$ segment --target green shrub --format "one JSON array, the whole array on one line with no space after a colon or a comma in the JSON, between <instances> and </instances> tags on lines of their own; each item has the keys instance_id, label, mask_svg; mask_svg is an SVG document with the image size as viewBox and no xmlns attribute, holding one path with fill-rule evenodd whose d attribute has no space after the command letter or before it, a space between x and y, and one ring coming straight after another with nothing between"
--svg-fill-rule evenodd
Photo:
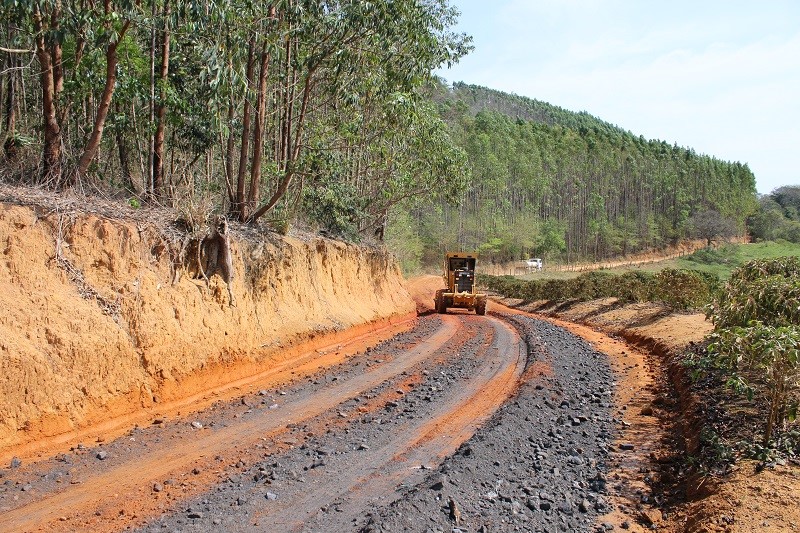
<instances>
[{"instance_id":1,"label":"green shrub","mask_svg":"<svg viewBox=\"0 0 800 533\"><path fill-rule=\"evenodd\" d=\"M761 321L774 326L796 325L800 323L800 257L785 257L771 260L754 260L733 271L720 296L710 309L708 313L717 328L737 326L745 326L752 321Z\"/></svg>"},{"instance_id":2,"label":"green shrub","mask_svg":"<svg viewBox=\"0 0 800 533\"><path fill-rule=\"evenodd\" d=\"M701 308L709 303L713 297L712 288L706 278L698 272L689 270L663 269L654 276L655 285L654 294L655 298L677 309Z\"/></svg>"},{"instance_id":3,"label":"green shrub","mask_svg":"<svg viewBox=\"0 0 800 533\"><path fill-rule=\"evenodd\" d=\"M481 285L506 297L517 298L527 301L548 300L555 301L574 300L583 301L611 297L617 298L623 302L661 301L678 309L701 308L709 303L719 284L718 278L714 275L684 270L666 270L654 276L645 272L631 272L621 275L617 275L603 271L596 271L584 274L570 280L553 279L524 281L512 276L495 276L479 275L478 280Z\"/></svg>"},{"instance_id":4,"label":"green shrub","mask_svg":"<svg viewBox=\"0 0 800 533\"><path fill-rule=\"evenodd\" d=\"M619 276L615 276L613 282L613 294L624 302L637 302L650 301L655 299L655 283L653 274L645 272L627 272Z\"/></svg>"},{"instance_id":5,"label":"green shrub","mask_svg":"<svg viewBox=\"0 0 800 533\"><path fill-rule=\"evenodd\" d=\"M714 303L708 307L708 314L715 326L715 330L709 338L708 357L710 365L726 373L728 385L735 390L747 394L751 400L756 394L763 394L768 405L768 412L762 446L768 447L775 427L796 417L798 401L797 395L800 382L800 257L787 257L770 260L754 260L735 270Z\"/></svg>"},{"instance_id":6,"label":"green shrub","mask_svg":"<svg viewBox=\"0 0 800 533\"><path fill-rule=\"evenodd\" d=\"M358 228L358 221L364 217L364 209L359 198L357 190L351 184L335 182L332 178L324 180L320 177L314 187L307 187L303 189L303 208L309 220L317 224L334 236L353 241L358 241L359 237Z\"/></svg>"},{"instance_id":7,"label":"green shrub","mask_svg":"<svg viewBox=\"0 0 800 533\"><path fill-rule=\"evenodd\" d=\"M607 297L612 295L610 289L615 276L607 272L597 271L585 274L565 283L566 287L569 292L568 298L577 299L582 301Z\"/></svg>"}]
</instances>

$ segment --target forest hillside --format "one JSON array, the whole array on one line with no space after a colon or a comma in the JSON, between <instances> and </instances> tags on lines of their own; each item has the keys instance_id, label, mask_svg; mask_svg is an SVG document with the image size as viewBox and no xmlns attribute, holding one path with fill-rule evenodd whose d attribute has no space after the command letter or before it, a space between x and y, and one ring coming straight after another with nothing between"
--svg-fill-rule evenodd
<instances>
[{"instance_id":1,"label":"forest hillside","mask_svg":"<svg viewBox=\"0 0 800 533\"><path fill-rule=\"evenodd\" d=\"M688 238L701 238L708 242L745 233L746 219L757 207L754 175L745 163L723 161L685 147L647 139L582 112L572 112L547 103L478 86L457 83L450 87L439 84L430 95L456 144L466 151L471 178L457 203L416 201L399 211L389 233L406 265L436 263L444 248L478 249L492 261L509 261L534 255L562 261L594 260L658 249Z\"/></svg>"}]
</instances>

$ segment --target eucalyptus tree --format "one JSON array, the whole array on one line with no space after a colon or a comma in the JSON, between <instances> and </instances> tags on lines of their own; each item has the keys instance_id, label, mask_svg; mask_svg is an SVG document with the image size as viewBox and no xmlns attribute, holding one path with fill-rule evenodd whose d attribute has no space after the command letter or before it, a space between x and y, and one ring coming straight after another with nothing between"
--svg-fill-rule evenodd
<instances>
[{"instance_id":1,"label":"eucalyptus tree","mask_svg":"<svg viewBox=\"0 0 800 533\"><path fill-rule=\"evenodd\" d=\"M17 133L18 108L20 99L21 79L20 73L24 63L29 57L33 57L34 49L18 48L19 43L18 39L19 29L6 14L8 8L0 7L1 18L8 19L10 23L5 28L5 42L6 46L0 47L0 51L5 56L0 64L0 113L3 136L3 149L6 159L11 162L16 160L20 146L21 140Z\"/></svg>"},{"instance_id":2,"label":"eucalyptus tree","mask_svg":"<svg viewBox=\"0 0 800 533\"><path fill-rule=\"evenodd\" d=\"M125 188L159 201L199 192L192 176L199 170L207 176L201 191L224 191L223 208L240 221L254 221L280 208L284 213L298 208L304 183L337 180L354 191L360 204L371 206L352 221L364 233L403 197L451 188L463 177L463 159L435 114L424 108L420 90L439 64L455 61L469 50L469 38L449 31L458 13L443 0L279 0L258 3L251 0L37 0L3 2L3 18L11 21L3 48L10 73L18 69L16 52L37 58L34 64L20 67L26 83L18 83L4 70L1 91L5 99L3 127L8 137L16 127L16 109L22 109L36 145L41 147L41 170L38 181L60 188L79 183L86 175L107 176L110 187L124 182ZM15 106L16 88L26 86L40 93ZM39 109L40 118L33 122L28 112ZM107 122L114 135L103 139ZM194 166L204 156L204 169ZM44 124L39 132L30 125Z\"/></svg>"},{"instance_id":3,"label":"eucalyptus tree","mask_svg":"<svg viewBox=\"0 0 800 533\"><path fill-rule=\"evenodd\" d=\"M308 177L313 160L317 172L325 171L318 166L324 158L308 152L351 150L345 156L352 156L354 146L363 154L381 135L391 134L393 127L384 129L373 124L384 120L383 112L398 95L417 102L417 90L431 77L431 71L442 63L455 61L468 50L468 38L448 32L457 13L443 1L334 1L284 0L264 4L232 1L220 2L207 27L207 66L204 77L213 89L221 125L227 130L225 172L230 213L240 220L255 221L275 209L289 195L299 199L304 179ZM378 136L368 139L357 138L368 131ZM352 117L365 121L353 130Z\"/></svg>"},{"instance_id":4,"label":"eucalyptus tree","mask_svg":"<svg viewBox=\"0 0 800 533\"><path fill-rule=\"evenodd\" d=\"M98 153L117 80L118 48L130 28L136 10L133 0L106 0L88 3L75 0L33 0L26 2L5 2L4 10L9 22L20 28L20 34L26 37L26 45L35 51L39 81L41 115L43 134L40 181L60 188L73 185L85 175L92 161ZM67 133L75 137L77 152L64 154L61 146L73 147L64 140ZM74 115L81 111L92 126L85 130ZM89 88L85 82L90 71L100 90ZM104 62L104 70L100 71L95 67Z\"/></svg>"}]
</instances>

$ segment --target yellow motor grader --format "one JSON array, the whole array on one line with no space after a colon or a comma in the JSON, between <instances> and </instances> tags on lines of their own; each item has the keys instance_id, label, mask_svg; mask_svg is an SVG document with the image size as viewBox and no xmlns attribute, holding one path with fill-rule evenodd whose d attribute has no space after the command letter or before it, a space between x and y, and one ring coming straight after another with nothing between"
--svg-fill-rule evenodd
<instances>
[{"instance_id":1,"label":"yellow motor grader","mask_svg":"<svg viewBox=\"0 0 800 533\"><path fill-rule=\"evenodd\" d=\"M475 269L477 258L477 253L470 253L460 252L458 253L447 253L445 257L444 272L444 280L447 286L446 288L437 290L434 301L436 313L446 313L448 308L462 308L475 311L477 315L485 315L488 295L475 292Z\"/></svg>"}]
</instances>

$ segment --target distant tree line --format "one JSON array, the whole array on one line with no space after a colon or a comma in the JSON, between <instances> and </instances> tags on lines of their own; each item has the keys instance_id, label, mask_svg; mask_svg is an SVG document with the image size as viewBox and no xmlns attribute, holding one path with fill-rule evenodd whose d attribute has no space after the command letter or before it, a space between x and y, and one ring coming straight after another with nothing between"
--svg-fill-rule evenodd
<instances>
[{"instance_id":1,"label":"distant tree line","mask_svg":"<svg viewBox=\"0 0 800 533\"><path fill-rule=\"evenodd\" d=\"M508 261L531 255L552 257L567 261L600 259L661 248L687 238L705 238L709 243L734 234L744 235L746 217L756 210L755 178L746 164L724 161L658 140L648 140L584 113L575 113L535 100L458 82L451 89L440 85L432 96L453 137L467 154L472 177L458 204L416 202L410 206L411 216L398 215L398 221L414 228L397 230L418 237L408 248L423 263L434 263L444 249L478 249L491 260Z\"/></svg>"},{"instance_id":2,"label":"distant tree line","mask_svg":"<svg viewBox=\"0 0 800 533\"><path fill-rule=\"evenodd\" d=\"M457 196L465 184L465 157L430 103L420 96L420 88L429 83L433 69L458 60L470 49L469 37L450 31L458 13L443 0L280 0L269 2L242 0L31 0L0 4L0 18L5 22L0 39L0 133L3 143L1 178L61 190L72 188L126 195L136 204L147 202L183 206L204 198L232 219L248 223L263 218L281 222L301 215L331 232L356 238L364 234L381 234L391 206L419 194L434 199Z\"/></svg>"}]
</instances>

